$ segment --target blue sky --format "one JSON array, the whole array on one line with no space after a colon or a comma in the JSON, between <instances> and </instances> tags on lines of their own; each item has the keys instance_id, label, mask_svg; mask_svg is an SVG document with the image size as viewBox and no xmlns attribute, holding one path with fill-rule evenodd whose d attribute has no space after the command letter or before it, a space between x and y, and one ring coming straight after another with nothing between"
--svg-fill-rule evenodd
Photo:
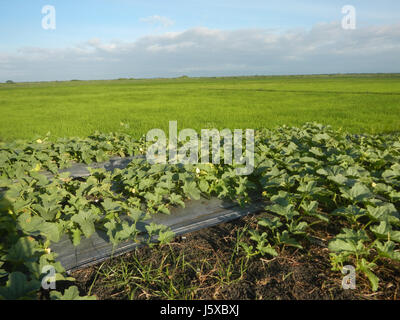
<instances>
[{"instance_id":1,"label":"blue sky","mask_svg":"<svg viewBox=\"0 0 400 320\"><path fill-rule=\"evenodd\" d=\"M282 34L291 30L310 30L321 24L340 23L343 16L341 9L344 5L351 4L357 9L357 28L367 30L372 27L385 27L398 28L400 21L400 0L351 0L347 1L329 0L290 0L272 1L250 0L245 1L233 0L167 0L147 1L123 0L8 0L0 2L0 53L7 54L8 59L22 48L60 49L78 47L93 39L98 39L103 43L135 43L144 38L161 36L171 32L182 33L198 28L230 32L240 30L269 30L274 33ZM41 10L44 5L53 5L56 9L56 30L44 30L41 26L42 15ZM157 22L154 16L159 16L165 23ZM4 70L17 69L15 63ZM0 81L5 77L0 74Z\"/></svg>"},{"instance_id":2,"label":"blue sky","mask_svg":"<svg viewBox=\"0 0 400 320\"><path fill-rule=\"evenodd\" d=\"M330 22L342 19L341 8L350 2L334 0L306 1L292 0L272 1L250 0L244 1L240 0L204 0L200 1L188 0L159 0L153 1L119 0L7 0L0 3L1 18L0 23L0 43L2 49L13 49L23 46L37 46L50 47L72 45L80 41L86 41L91 38L100 38L105 41L117 39L128 41L132 41L143 35L154 34L166 31L181 31L194 27L204 27L219 29L263 28L284 29L302 27L312 27L315 23ZM351 4L356 7L359 25L378 24L390 24L400 20L400 1L396 0L357 0L351 0ZM57 29L53 31L41 29L41 8L48 3L56 8ZM140 21L140 19L155 15L166 17L174 21L173 25L165 28Z\"/></svg>"}]
</instances>

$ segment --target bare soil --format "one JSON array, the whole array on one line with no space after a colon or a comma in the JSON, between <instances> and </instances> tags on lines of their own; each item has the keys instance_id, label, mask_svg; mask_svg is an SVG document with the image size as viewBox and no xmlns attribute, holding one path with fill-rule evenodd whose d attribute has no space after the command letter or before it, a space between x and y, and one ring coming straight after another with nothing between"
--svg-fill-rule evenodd
<instances>
[{"instance_id":1,"label":"bare soil","mask_svg":"<svg viewBox=\"0 0 400 320\"><path fill-rule=\"evenodd\" d=\"M339 272L331 270L329 251L326 245L336 228L327 225L319 228L313 236L321 241L302 241L303 249L288 247L282 248L276 258L257 256L247 259L243 250L236 250L238 234L246 227L256 227L256 216L252 215L238 220L188 234L177 238L169 245L151 247L143 247L133 252L109 260L101 265L90 267L75 272L71 275L76 278L76 284L83 294L93 293L100 299L210 299L235 300L252 299L283 300L320 300L399 299L400 273L399 265L392 266L380 265L375 272L381 281L378 292L372 292L367 279L361 274L357 274L355 290L343 290L341 284L343 275ZM143 276L146 272L144 266L152 266L147 274L152 276ZM245 235L241 240L250 243ZM142 266L137 265L139 260Z\"/></svg>"}]
</instances>

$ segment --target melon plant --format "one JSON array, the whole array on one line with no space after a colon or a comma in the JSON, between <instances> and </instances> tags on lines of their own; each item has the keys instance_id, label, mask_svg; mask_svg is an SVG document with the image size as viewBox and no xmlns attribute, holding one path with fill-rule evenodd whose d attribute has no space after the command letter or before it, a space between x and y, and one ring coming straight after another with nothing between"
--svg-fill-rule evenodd
<instances>
[{"instance_id":1,"label":"melon plant","mask_svg":"<svg viewBox=\"0 0 400 320\"><path fill-rule=\"evenodd\" d=\"M147 145L144 139L134 140L128 134L114 133L108 134L96 133L89 137L52 140L50 136L39 137L31 141L0 143L0 299L36 298L44 277L43 266L54 266L56 280L70 280L51 248L51 244L59 241L66 234L77 247L83 237L91 237L96 230L104 230L114 246L125 240L139 241L138 223L155 214L171 214L171 208L202 198L219 197L245 205L254 199L263 199L269 202L265 209L269 216L260 218L256 229L247 231L252 245L240 246L250 258L265 255L276 256L282 248L290 247L305 250L302 244L309 241L314 226L321 223L330 223L334 217L346 225L329 243L332 268L341 277L340 268L345 264L351 264L370 281L372 291L380 289L376 271L381 264L399 261L400 237L400 139L398 134L366 135L352 135L320 124L308 123L299 128L283 126L272 130L257 130L255 138L255 169L249 176L237 176L231 164L163 164L151 165L144 159L135 159L125 168L111 172L104 169L90 169L89 177L74 179L67 173L57 173L75 163L101 162L115 156L145 155ZM173 233L163 226L150 224L146 227L151 238L167 244L173 237ZM53 299L84 299L74 286L62 292L52 290L49 296ZM50 172L55 176L51 179L44 172Z\"/></svg>"}]
</instances>

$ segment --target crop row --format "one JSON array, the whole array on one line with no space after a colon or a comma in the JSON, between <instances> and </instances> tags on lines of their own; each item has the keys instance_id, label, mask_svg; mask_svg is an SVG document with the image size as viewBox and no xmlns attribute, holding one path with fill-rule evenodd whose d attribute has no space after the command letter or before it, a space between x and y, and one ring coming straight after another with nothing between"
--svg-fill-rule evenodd
<instances>
[{"instance_id":1,"label":"crop row","mask_svg":"<svg viewBox=\"0 0 400 320\"><path fill-rule=\"evenodd\" d=\"M74 162L90 163L104 161L115 155L123 156L144 154L146 147L144 139L137 141L125 134L95 134L85 139L74 138L52 141L47 137L29 142L16 142L0 145L0 187L4 190L0 195L0 299L35 298L45 275L42 271L45 266L54 266L57 280L71 280L50 249L51 242L58 242L63 235L68 235L76 246L83 237L89 237L98 229L105 230L114 246L125 240L135 240L139 234L137 223L156 213L169 214L172 206L185 206L185 201L214 196L230 199L244 205L250 201L253 193L272 202L264 209L271 214L259 220L257 229L247 231L253 245L243 245L242 249L248 256L277 255L276 247L289 246L303 249L302 242L308 240L314 225L339 219L344 227L329 243L332 268L339 271L347 263L351 263L369 279L373 290L379 289L379 280L373 271L381 264L392 265L393 261L400 261L399 245L400 241L400 140L397 134L357 136L334 130L327 126L309 123L300 128L284 126L273 130L256 130L255 153L255 169L250 176L236 176L233 165L221 164L175 165L163 164L151 165L144 159L135 159L125 168L109 172L103 169L91 169L90 176L84 179L73 179L66 173L58 174L58 169L67 167ZM175 235L163 225L150 224L146 227L149 235L157 237L160 243L167 243ZM63 292L51 291L50 297L56 299L92 298L80 296L74 285ZM44 169L56 175L50 182L42 173Z\"/></svg>"}]
</instances>

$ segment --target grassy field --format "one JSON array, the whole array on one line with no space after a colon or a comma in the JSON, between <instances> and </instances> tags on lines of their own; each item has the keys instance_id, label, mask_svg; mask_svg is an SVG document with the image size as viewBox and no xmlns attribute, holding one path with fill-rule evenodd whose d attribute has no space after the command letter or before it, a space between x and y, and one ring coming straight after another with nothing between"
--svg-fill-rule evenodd
<instances>
[{"instance_id":1,"label":"grassy field","mask_svg":"<svg viewBox=\"0 0 400 320\"><path fill-rule=\"evenodd\" d=\"M107 132L121 130L121 122L129 124L129 129L123 129L137 138L152 128L168 129L168 120L177 120L179 129L190 127L196 130L213 127L218 129L229 128L272 128L282 124L299 125L309 121L314 121L355 133L375 133L400 131L400 74L382 75L350 75L259 77L194 78L134 80L48 82L34 83L0 84L0 140L8 141L21 138L32 138L45 135L50 130L52 137L73 136L86 136L97 130Z\"/></svg>"}]
</instances>

